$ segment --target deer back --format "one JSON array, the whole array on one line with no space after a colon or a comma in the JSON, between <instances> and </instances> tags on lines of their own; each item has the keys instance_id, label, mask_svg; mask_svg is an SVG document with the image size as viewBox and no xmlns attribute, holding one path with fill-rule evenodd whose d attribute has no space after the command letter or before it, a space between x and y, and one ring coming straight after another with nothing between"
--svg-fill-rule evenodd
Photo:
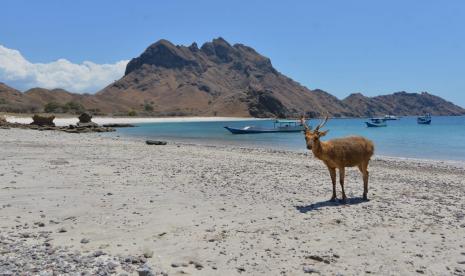
<instances>
[{"instance_id":1,"label":"deer back","mask_svg":"<svg viewBox=\"0 0 465 276\"><path fill-rule=\"evenodd\" d=\"M363 137L357 136L352 136L354 137L349 137L334 139L324 142L322 142L322 150L320 159L324 160L330 164L335 167L347 167L356 166L360 164L369 160L372 156L374 152L374 147L373 143L369 140Z\"/></svg>"}]
</instances>

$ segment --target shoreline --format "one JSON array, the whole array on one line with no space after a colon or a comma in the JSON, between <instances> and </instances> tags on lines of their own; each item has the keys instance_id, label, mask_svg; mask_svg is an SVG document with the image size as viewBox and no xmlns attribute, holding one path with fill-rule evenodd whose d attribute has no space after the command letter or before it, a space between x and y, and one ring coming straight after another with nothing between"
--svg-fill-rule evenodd
<instances>
[{"instance_id":1,"label":"shoreline","mask_svg":"<svg viewBox=\"0 0 465 276\"><path fill-rule=\"evenodd\" d=\"M92 121L96 123L101 125L106 124L127 124L150 123L162 123L185 122L205 122L228 121L242 121L265 120L269 119L246 117L101 117L97 116L92 118ZM75 124L79 121L76 114L74 117L58 117L53 120L57 126L65 126ZM6 121L13 123L17 123L28 124L32 122L32 118L27 116L5 115Z\"/></svg>"},{"instance_id":2,"label":"shoreline","mask_svg":"<svg viewBox=\"0 0 465 276\"><path fill-rule=\"evenodd\" d=\"M361 202L362 182L360 173L355 168L347 169L346 186L349 204L328 203L331 192L330 178L324 165L309 153L270 150L171 143L165 146L148 146L142 140L97 134L78 135L59 132L16 129L0 129L0 202L0 250L7 252L5 257L28 262L25 256L43 246L58 250L56 254L44 249L50 266L56 266L56 258L65 263L74 263L73 258L77 258L81 269L87 262L98 267L99 262L129 274L144 266L171 274L187 273L193 275L300 275L305 271L316 271L322 275L349 274L408 274L421 273L436 275L465 272L465 245L462 238L465 233L465 204L462 199L465 192L465 165L453 166L440 162L423 162L377 157L370 163L369 202ZM132 267L127 266L127 259L136 261ZM97 273L90 267L85 269L92 273ZM75 252L68 258L66 252Z\"/></svg>"},{"instance_id":3,"label":"shoreline","mask_svg":"<svg viewBox=\"0 0 465 276\"><path fill-rule=\"evenodd\" d=\"M243 145L243 146L227 143L221 143L219 140L218 143L200 143L196 141L190 141L172 137L162 137L154 138L134 136L123 134L117 132L113 132L102 135L104 137L117 137L124 140L133 141L144 142L149 139L166 141L171 144L178 145L197 146L209 148L218 148L222 149L226 148L239 149L248 149L254 151L262 151L276 153L278 153L312 154L309 150L302 148L302 150L282 149L274 149L265 145L261 147L252 145ZM393 161L402 161L420 163L443 164L460 167L465 167L465 160L443 159L420 158L395 156L376 154L372 158L376 160Z\"/></svg>"},{"instance_id":4,"label":"shoreline","mask_svg":"<svg viewBox=\"0 0 465 276\"><path fill-rule=\"evenodd\" d=\"M156 123L167 123L190 122L218 122L223 121L227 122L242 121L250 121L271 120L272 118L237 117L134 117L96 117L91 120L99 125L108 124L133 124ZM444 162L453 165L460 165L465 162L465 160L459 159L444 159L440 158L436 159L431 158L411 157L400 156L381 154L375 154L375 157L387 159L399 159L418 162ZM223 143L219 140L211 140L206 143L200 143L194 140L185 139L176 137L160 137L160 139L171 140L177 143L189 145L212 146L221 146L242 147L238 145ZM4 115L6 120L11 123L29 124L33 121L31 117L19 116L8 114ZM76 124L80 120L76 117L57 117L54 121L57 126L66 126ZM130 139L138 139L142 140L146 139L150 139L150 137L145 137L145 138L123 134L116 132L108 135L121 135L129 138ZM267 149L274 150L266 146L256 146L249 144L251 145L244 145L243 148L258 149ZM284 149L280 149L276 151L286 151L302 153L308 151L305 149L300 150ZM337 118L340 119L361 119L359 118Z\"/></svg>"}]
</instances>

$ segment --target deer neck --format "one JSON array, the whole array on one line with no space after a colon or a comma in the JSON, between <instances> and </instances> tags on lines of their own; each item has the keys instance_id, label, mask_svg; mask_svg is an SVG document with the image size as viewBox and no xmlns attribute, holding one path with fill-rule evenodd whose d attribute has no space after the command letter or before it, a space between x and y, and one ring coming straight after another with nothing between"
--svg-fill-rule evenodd
<instances>
[{"instance_id":1,"label":"deer neck","mask_svg":"<svg viewBox=\"0 0 465 276\"><path fill-rule=\"evenodd\" d=\"M318 140L314 141L312 148L312 151L315 157L316 157L320 160L323 155L323 145L321 145L325 142L321 142L318 138Z\"/></svg>"}]
</instances>

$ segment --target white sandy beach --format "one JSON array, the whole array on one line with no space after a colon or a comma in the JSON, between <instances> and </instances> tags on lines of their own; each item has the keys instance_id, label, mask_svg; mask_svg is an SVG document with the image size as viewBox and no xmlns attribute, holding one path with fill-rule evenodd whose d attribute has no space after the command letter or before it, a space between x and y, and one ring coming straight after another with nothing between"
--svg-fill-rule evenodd
<instances>
[{"instance_id":1,"label":"white sandy beach","mask_svg":"<svg viewBox=\"0 0 465 276\"><path fill-rule=\"evenodd\" d=\"M361 202L362 180L358 170L349 169L346 178L346 193L350 199L348 204L330 203L331 187L329 175L324 165L310 154L252 149L174 144L163 146L147 146L144 141L90 134L77 135L59 132L12 129L0 129L0 248L2 260L28 258L8 244L18 243L25 247L41 246L45 243L97 259L119 256L146 256L147 265L155 271L163 271L171 275L301 275L305 272L326 275L408 275L415 274L438 275L465 275L465 163L456 162L420 161L376 157L370 167L369 202ZM116 271L124 272L124 265L115 257ZM71 261L64 259L54 262L65 265Z\"/></svg>"},{"instance_id":2,"label":"white sandy beach","mask_svg":"<svg viewBox=\"0 0 465 276\"><path fill-rule=\"evenodd\" d=\"M92 121L100 125L107 124L127 124L148 123L171 122L203 122L226 121L232 121L255 120L264 120L256 118L234 117L164 117L160 118L150 117L97 117L92 118ZM79 121L77 114L75 117L61 117L55 118L54 123L58 126L65 126L75 124ZM8 122L17 123L28 124L32 122L32 116L22 116L6 115L5 118Z\"/></svg>"}]
</instances>

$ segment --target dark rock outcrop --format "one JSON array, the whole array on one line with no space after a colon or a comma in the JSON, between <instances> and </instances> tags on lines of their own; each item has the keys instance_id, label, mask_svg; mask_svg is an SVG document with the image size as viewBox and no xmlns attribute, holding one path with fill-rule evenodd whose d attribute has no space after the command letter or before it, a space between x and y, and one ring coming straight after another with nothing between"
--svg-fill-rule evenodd
<instances>
[{"instance_id":1,"label":"dark rock outcrop","mask_svg":"<svg viewBox=\"0 0 465 276\"><path fill-rule=\"evenodd\" d=\"M90 128L94 128L98 127L98 124L94 122L91 121L92 117L93 116L88 113L83 113L78 117L79 121L77 124L78 127Z\"/></svg>"},{"instance_id":2,"label":"dark rock outcrop","mask_svg":"<svg viewBox=\"0 0 465 276\"><path fill-rule=\"evenodd\" d=\"M167 142L166 141L150 140L146 140L146 144L149 145L167 145Z\"/></svg>"},{"instance_id":3,"label":"dark rock outcrop","mask_svg":"<svg viewBox=\"0 0 465 276\"><path fill-rule=\"evenodd\" d=\"M80 122L76 125L62 126L55 126L54 122L55 116L53 115L49 116L36 114L32 117L34 121L30 124L11 123L6 120L3 116L0 116L0 128L3 129L15 128L26 129L33 129L41 131L47 130L51 130L62 131L70 133L79 133L102 132L111 132L116 130L110 127L100 127L95 123L91 122L89 116L80 116L80 120L87 122Z\"/></svg>"},{"instance_id":4,"label":"dark rock outcrop","mask_svg":"<svg viewBox=\"0 0 465 276\"><path fill-rule=\"evenodd\" d=\"M108 124L104 124L102 125L103 127L118 128L135 127L136 126L131 124L125 123L110 123Z\"/></svg>"},{"instance_id":5,"label":"dark rock outcrop","mask_svg":"<svg viewBox=\"0 0 465 276\"><path fill-rule=\"evenodd\" d=\"M55 125L53 121L55 118L54 114L49 116L36 114L32 116L33 121L31 124L31 125L42 126L50 126L54 127Z\"/></svg>"},{"instance_id":6,"label":"dark rock outcrop","mask_svg":"<svg viewBox=\"0 0 465 276\"><path fill-rule=\"evenodd\" d=\"M96 126L98 127L82 127L74 125L66 126L43 125L29 124L14 123L6 122L0 122L0 128L3 129L15 128L24 129L32 129L41 131L50 130L61 131L71 133L80 133L103 132L112 132L116 130L113 128Z\"/></svg>"},{"instance_id":7,"label":"dark rock outcrop","mask_svg":"<svg viewBox=\"0 0 465 276\"><path fill-rule=\"evenodd\" d=\"M286 113L288 113L287 109L282 103L282 102L275 98L272 91L249 91L249 110L250 114L254 117L275 117L282 118L286 117Z\"/></svg>"},{"instance_id":8,"label":"dark rock outcrop","mask_svg":"<svg viewBox=\"0 0 465 276\"><path fill-rule=\"evenodd\" d=\"M11 128L7 125L9 124L5 117L2 115L0 115L0 129L8 129Z\"/></svg>"},{"instance_id":9,"label":"dark rock outcrop","mask_svg":"<svg viewBox=\"0 0 465 276\"><path fill-rule=\"evenodd\" d=\"M80 123L87 123L91 122L92 117L93 116L88 113L82 113L78 118Z\"/></svg>"},{"instance_id":10,"label":"dark rock outcrop","mask_svg":"<svg viewBox=\"0 0 465 276\"><path fill-rule=\"evenodd\" d=\"M86 128L96 128L100 126L98 124L94 122L84 123L78 122L77 125L77 127Z\"/></svg>"}]
</instances>

